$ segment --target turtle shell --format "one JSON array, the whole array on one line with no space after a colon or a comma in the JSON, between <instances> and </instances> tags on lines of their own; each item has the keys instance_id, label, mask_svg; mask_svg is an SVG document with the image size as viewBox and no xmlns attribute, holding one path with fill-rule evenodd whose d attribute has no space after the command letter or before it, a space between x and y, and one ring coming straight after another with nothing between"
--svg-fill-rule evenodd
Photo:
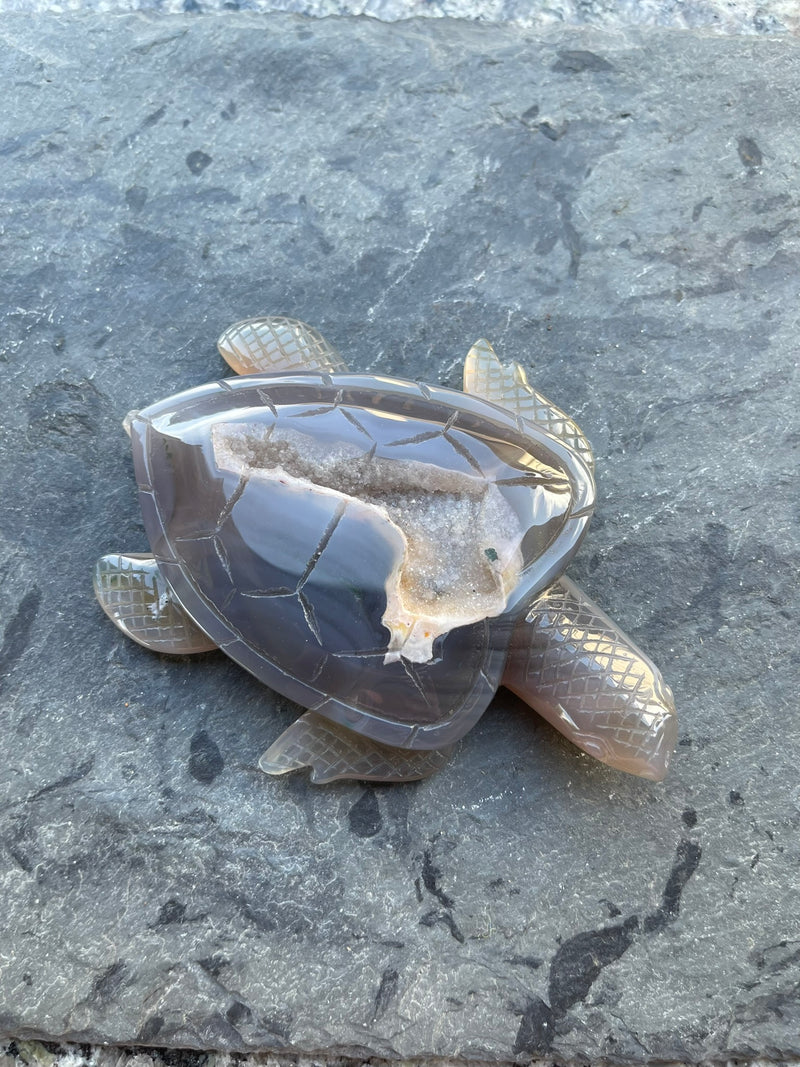
<instances>
[{"instance_id":1,"label":"turtle shell","mask_svg":"<svg viewBox=\"0 0 800 1067\"><path fill-rule=\"evenodd\" d=\"M266 684L296 702L382 743L418 749L440 748L457 740L477 721L501 682L511 630L531 599L562 573L585 531L594 501L593 478L582 460L560 440L502 408L474 396L386 377L304 373L289 375L251 375L213 383L169 398L134 415L130 429L145 526L159 567L184 609L222 650Z\"/></svg>"}]
</instances>

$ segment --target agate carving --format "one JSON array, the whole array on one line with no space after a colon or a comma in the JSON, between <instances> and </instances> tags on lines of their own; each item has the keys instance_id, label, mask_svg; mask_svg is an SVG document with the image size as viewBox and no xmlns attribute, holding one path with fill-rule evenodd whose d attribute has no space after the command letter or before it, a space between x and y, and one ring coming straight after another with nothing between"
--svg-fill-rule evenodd
<instances>
[{"instance_id":1,"label":"agate carving","mask_svg":"<svg viewBox=\"0 0 800 1067\"><path fill-rule=\"evenodd\" d=\"M500 684L508 687L585 752L618 769L655 780L665 777L678 727L671 693L656 667L564 573L584 534L595 503L592 449L574 421L530 386L519 364L502 365L486 341L478 341L465 359L463 392L384 376L351 374L336 350L316 331L296 320L274 317L238 322L220 338L219 350L237 375L176 395L126 417L150 553L104 555L95 569L95 592L105 612L126 635L159 653L190 654L218 648L270 687L307 709L261 757L260 767L272 775L308 766L315 783L347 778L399 781L423 778L444 764L453 746L481 717Z\"/></svg>"}]
</instances>

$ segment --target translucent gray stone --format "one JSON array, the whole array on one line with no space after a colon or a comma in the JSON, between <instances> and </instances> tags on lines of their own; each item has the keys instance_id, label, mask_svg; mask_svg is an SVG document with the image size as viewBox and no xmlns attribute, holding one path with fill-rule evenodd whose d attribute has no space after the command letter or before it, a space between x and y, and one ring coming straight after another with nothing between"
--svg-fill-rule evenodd
<instances>
[{"instance_id":1,"label":"translucent gray stone","mask_svg":"<svg viewBox=\"0 0 800 1067\"><path fill-rule=\"evenodd\" d=\"M190 616L228 655L284 696L380 742L424 749L450 745L475 724L501 682L511 631L532 597L562 571L578 545L591 512L595 488L587 468L569 448L478 397L394 379L308 373L292 377L250 376L208 385L157 404L131 417L130 431L145 523L159 567ZM402 617L395 636L386 626L393 586L439 633L404 636ZM389 514L415 532L405 544ZM498 603L501 564L512 577ZM498 516L508 529L492 524Z\"/></svg>"}]
</instances>

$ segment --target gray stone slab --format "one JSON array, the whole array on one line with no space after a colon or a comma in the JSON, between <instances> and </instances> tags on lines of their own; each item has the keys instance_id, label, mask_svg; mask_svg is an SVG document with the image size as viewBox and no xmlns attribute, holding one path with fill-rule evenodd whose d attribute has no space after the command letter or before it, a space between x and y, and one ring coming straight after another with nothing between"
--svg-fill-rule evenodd
<instances>
[{"instance_id":1,"label":"gray stone slab","mask_svg":"<svg viewBox=\"0 0 800 1067\"><path fill-rule=\"evenodd\" d=\"M0 1029L13 1036L209 1048L409 1057L620 1061L799 1055L798 649L797 130L800 46L792 40L557 29L539 34L435 20L395 24L238 15L227 19L9 18L0 21L2 360L0 600L4 748L0 818ZM577 416L598 450L600 507L573 574L659 662L676 691L683 729L673 772L662 787L621 776L583 757L503 693L442 773L419 786L311 788L302 776L272 781L257 772L256 758L297 713L217 654L178 661L152 655L119 637L92 600L89 572L101 552L146 548L121 416L130 408L222 374L213 340L232 320L258 312L289 312L321 327L356 368L457 385L462 354L482 334L529 367L538 387Z\"/></svg>"}]
</instances>

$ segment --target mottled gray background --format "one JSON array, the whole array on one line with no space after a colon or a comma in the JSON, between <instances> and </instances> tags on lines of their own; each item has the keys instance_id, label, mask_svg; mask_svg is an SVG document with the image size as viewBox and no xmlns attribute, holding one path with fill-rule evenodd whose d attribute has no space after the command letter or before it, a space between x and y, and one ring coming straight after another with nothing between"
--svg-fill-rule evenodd
<instances>
[{"instance_id":1,"label":"mottled gray background","mask_svg":"<svg viewBox=\"0 0 800 1067\"><path fill-rule=\"evenodd\" d=\"M733 38L665 30L488 26L433 19L401 23L238 14L223 17L4 17L0 22L0 235L2 418L0 429L0 698L5 748L0 774L0 1029L13 1037L360 1056L640 1061L799 1056L798 720L798 137L800 46L792 36ZM103 551L146 548L121 416L130 408L223 373L213 340L233 319L265 311L297 315L323 328L355 368L457 384L462 355L481 334L526 366L542 390L577 416L598 450L600 507L573 573L661 664L676 693L682 724L676 765L661 787L621 776L580 755L509 695L501 695L440 776L419 785L310 787L303 776L269 781L256 770L257 756L298 713L218 655L172 661L127 643L102 616L90 593L91 565Z\"/></svg>"}]
</instances>

